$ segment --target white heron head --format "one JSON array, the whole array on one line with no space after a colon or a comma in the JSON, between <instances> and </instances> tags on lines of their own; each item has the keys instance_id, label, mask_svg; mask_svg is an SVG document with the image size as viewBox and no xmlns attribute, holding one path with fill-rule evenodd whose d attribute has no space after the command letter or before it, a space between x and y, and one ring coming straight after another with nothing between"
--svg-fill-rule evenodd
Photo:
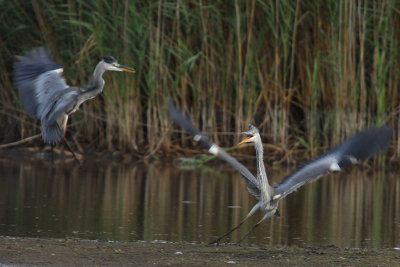
<instances>
[{"instance_id":1,"label":"white heron head","mask_svg":"<svg viewBox=\"0 0 400 267\"><path fill-rule=\"evenodd\" d=\"M106 70L111 71L122 71L134 73L136 72L136 70L132 68L124 66L118 63L116 59L114 57L110 56L105 56L102 61L104 66Z\"/></svg>"},{"instance_id":2,"label":"white heron head","mask_svg":"<svg viewBox=\"0 0 400 267\"><path fill-rule=\"evenodd\" d=\"M249 125L249 130L246 132L245 132L240 133L246 135L246 137L238 144L240 145L246 143L253 143L258 139L260 138L259 131L256 127L250 124Z\"/></svg>"}]
</instances>

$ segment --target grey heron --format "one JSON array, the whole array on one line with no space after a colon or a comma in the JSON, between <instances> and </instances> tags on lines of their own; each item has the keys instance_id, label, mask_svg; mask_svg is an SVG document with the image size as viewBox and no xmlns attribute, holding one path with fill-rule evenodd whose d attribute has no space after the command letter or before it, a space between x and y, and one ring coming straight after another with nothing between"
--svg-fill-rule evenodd
<instances>
[{"instance_id":1,"label":"grey heron","mask_svg":"<svg viewBox=\"0 0 400 267\"><path fill-rule=\"evenodd\" d=\"M204 135L192 124L190 120L177 110L172 101L168 100L167 104L170 115L176 123L190 134L194 136L194 140L198 142L212 154L218 157L226 162L236 169L247 183L248 190L258 201L245 218L236 226L208 244L219 244L222 238L227 236L237 229L250 217L258 210L262 210L266 214L235 244L238 244L245 238L264 220L274 215L279 216L278 206L279 201L305 184L318 179L330 171L338 171L342 168L355 163L359 160L364 159L377 153L387 147L391 139L393 129L386 125L380 127L370 128L357 133L340 144L332 148L326 152L308 161L295 171L284 178L279 184L273 186L269 185L263 161L263 148L258 129L252 125L249 125L249 131L244 133L248 136L239 144L248 143L254 143L256 152L257 168L257 173L256 177L243 165Z\"/></svg>"},{"instance_id":2,"label":"grey heron","mask_svg":"<svg viewBox=\"0 0 400 267\"><path fill-rule=\"evenodd\" d=\"M97 65L91 78L85 87L81 88L72 86L68 86L62 75L63 70L62 66L52 60L49 49L44 47L37 47L25 53L25 56L17 56L17 61L14 66L14 81L16 88L18 88L20 97L24 108L29 115L33 117L41 120L41 129L43 141L52 146L63 140L76 158L64 136L69 115L76 111L82 103L99 95L103 90L105 83L102 76L105 71L117 71L136 72L133 68L127 67L119 64L113 56L105 56Z\"/></svg>"}]
</instances>

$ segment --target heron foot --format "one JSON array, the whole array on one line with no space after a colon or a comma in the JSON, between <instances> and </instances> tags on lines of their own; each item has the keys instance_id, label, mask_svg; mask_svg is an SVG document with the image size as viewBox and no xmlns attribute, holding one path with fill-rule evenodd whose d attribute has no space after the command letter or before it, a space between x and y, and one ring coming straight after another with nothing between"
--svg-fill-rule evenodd
<instances>
[{"instance_id":1,"label":"heron foot","mask_svg":"<svg viewBox=\"0 0 400 267\"><path fill-rule=\"evenodd\" d=\"M217 239L213 241L212 241L205 246L211 246L216 245L214 246L219 246L220 242L221 239L219 239L221 238Z\"/></svg>"},{"instance_id":2,"label":"heron foot","mask_svg":"<svg viewBox=\"0 0 400 267\"><path fill-rule=\"evenodd\" d=\"M236 246L241 246L241 244L242 240L240 240L232 245Z\"/></svg>"}]
</instances>

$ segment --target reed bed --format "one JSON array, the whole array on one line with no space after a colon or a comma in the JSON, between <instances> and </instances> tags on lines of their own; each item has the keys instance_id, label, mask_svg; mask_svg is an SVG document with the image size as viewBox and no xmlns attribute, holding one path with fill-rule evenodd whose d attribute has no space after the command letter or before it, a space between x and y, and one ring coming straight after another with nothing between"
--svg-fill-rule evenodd
<instances>
[{"instance_id":1,"label":"reed bed","mask_svg":"<svg viewBox=\"0 0 400 267\"><path fill-rule=\"evenodd\" d=\"M0 142L6 143L39 133L39 123L29 118L23 110L12 82L14 56L39 45L47 45L52 51L56 60L63 64L68 84L84 86L98 61L105 55L114 55L122 64L134 66L138 71L134 76L123 73L105 73L106 87L102 95L84 104L80 111L70 116L67 137L84 150L108 149L147 155L171 154L177 146L191 144L184 134L173 127L165 109L165 99L170 96L204 132L223 146L230 146L239 140L237 136L226 133L245 131L249 122L259 127L270 150L286 161L291 161L297 154L292 151L301 151L301 155L311 156L360 129L373 125L387 123L393 126L396 132L392 148L394 156L398 156L400 151L398 108L399 102L400 3L396 1L299 0L295 1L201 1L136 1L78 0L72 1L36 0L30 1L0 1L1 10L0 41L1 83Z\"/></svg>"}]
</instances>

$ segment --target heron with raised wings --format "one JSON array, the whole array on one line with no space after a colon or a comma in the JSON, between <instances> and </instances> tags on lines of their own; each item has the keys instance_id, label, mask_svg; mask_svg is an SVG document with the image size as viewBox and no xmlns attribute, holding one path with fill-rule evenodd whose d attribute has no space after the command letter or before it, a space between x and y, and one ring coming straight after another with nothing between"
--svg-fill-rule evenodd
<instances>
[{"instance_id":1,"label":"heron with raised wings","mask_svg":"<svg viewBox=\"0 0 400 267\"><path fill-rule=\"evenodd\" d=\"M218 157L226 162L236 169L247 183L248 190L258 201L245 218L236 226L208 244L218 244L224 238L240 227L243 223L257 211L262 210L265 214L262 219L255 224L236 244L240 243L264 220L274 215L279 216L278 205L280 200L296 190L303 185L319 178L330 171L338 171L342 168L348 166L373 155L381 151L387 147L391 139L393 129L389 126L385 125L380 127L370 128L357 133L340 144L324 153L314 158L307 162L298 169L284 178L281 183L271 187L268 181L263 160L263 148L261 138L258 129L252 125L249 126L249 131L245 132L247 136L240 144L247 143L254 143L256 152L257 168L257 173L256 177L243 165L204 135L194 126L190 120L177 110L171 100L167 100L167 104L169 113L173 120L190 134L194 136L194 140L198 142L212 154Z\"/></svg>"},{"instance_id":2,"label":"heron with raised wings","mask_svg":"<svg viewBox=\"0 0 400 267\"><path fill-rule=\"evenodd\" d=\"M63 69L61 65L53 61L49 49L44 47L39 47L26 52L24 56L17 56L17 61L14 66L14 82L19 91L19 94L24 108L29 115L33 117L41 120L41 129L43 141L52 146L63 140L76 159L76 157L69 145L64 136L69 115L76 111L82 103L99 95L103 90L105 82L102 76L105 71L122 71L134 73L134 69L119 64L113 56L105 56L97 65L91 78L84 88L68 86L62 75Z\"/></svg>"}]
</instances>

